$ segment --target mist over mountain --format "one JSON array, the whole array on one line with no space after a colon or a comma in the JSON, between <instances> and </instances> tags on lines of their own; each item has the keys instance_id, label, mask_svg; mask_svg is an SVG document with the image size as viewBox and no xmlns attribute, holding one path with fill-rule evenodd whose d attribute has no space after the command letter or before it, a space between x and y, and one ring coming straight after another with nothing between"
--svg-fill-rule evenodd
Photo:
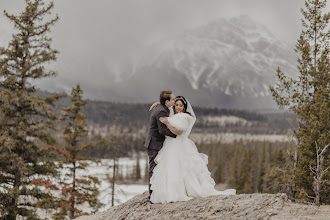
<instances>
[{"instance_id":1,"label":"mist over mountain","mask_svg":"<svg viewBox=\"0 0 330 220\"><path fill-rule=\"evenodd\" d=\"M269 28L259 24L245 15L230 19L218 19L198 28L186 31L175 37L156 42L147 48L145 53L140 56L134 58L131 64L122 69L108 67L113 75L113 80L109 89L113 91L111 95L114 101L139 102L151 102L156 100L160 91L166 89L170 89L177 95L183 95L189 98L193 105L218 107L223 108L254 109L277 108L269 92L269 85L273 85L276 81L276 70L278 66L288 74L293 75L296 71L296 60L292 46L278 40L273 36Z\"/></svg>"},{"instance_id":2,"label":"mist over mountain","mask_svg":"<svg viewBox=\"0 0 330 220\"><path fill-rule=\"evenodd\" d=\"M77 51L74 56L66 54L62 56L50 67L58 71L59 77L55 79L47 79L40 84L41 90L54 91L65 91L70 93L72 86L79 82L82 87L87 98L93 100L127 103L152 103L158 100L160 91L169 89L173 91L175 95L182 95L187 97L193 106L238 109L278 109L271 96L268 86L276 84L276 70L279 66L287 75L294 76L297 72L296 65L297 61L293 45L277 39L272 32L272 28L261 24L247 16L240 16L229 19L221 18L210 22L197 28L186 30L182 30L181 34L165 38L147 45L140 51L139 55L133 54L126 57L124 62L120 64L113 62L90 45L86 45L81 53Z\"/></svg>"}]
</instances>

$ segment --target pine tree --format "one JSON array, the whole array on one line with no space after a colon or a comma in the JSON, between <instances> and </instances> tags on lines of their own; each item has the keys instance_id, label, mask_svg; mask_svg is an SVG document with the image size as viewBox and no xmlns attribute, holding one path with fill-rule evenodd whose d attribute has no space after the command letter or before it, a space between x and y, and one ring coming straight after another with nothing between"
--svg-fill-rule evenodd
<instances>
[{"instance_id":1,"label":"pine tree","mask_svg":"<svg viewBox=\"0 0 330 220\"><path fill-rule=\"evenodd\" d=\"M148 176L149 171L148 160L147 160L145 165L144 178L144 182L147 182L148 180L148 178L149 174Z\"/></svg>"},{"instance_id":2,"label":"pine tree","mask_svg":"<svg viewBox=\"0 0 330 220\"><path fill-rule=\"evenodd\" d=\"M107 164L107 168L109 171L106 175L106 180L109 184L110 186L106 191L110 190L111 200L111 205L114 206L115 202L119 202L119 200L116 196L116 191L118 191L117 187L116 189L116 184L119 178L118 152L116 136L112 135L110 140L108 140L104 138L101 140L101 144L105 146L107 150L106 155L105 155L107 159L111 158L111 163ZM115 119L115 127L117 127L117 122Z\"/></svg>"},{"instance_id":3,"label":"pine tree","mask_svg":"<svg viewBox=\"0 0 330 220\"><path fill-rule=\"evenodd\" d=\"M270 87L273 97L280 108L288 107L290 111L296 114L299 121L299 125L294 134L298 141L297 148L298 158L298 162L294 172L294 184L296 187L298 199L306 201L314 200L315 194L313 191L313 173L310 172L309 167L316 166L316 159L315 145L326 146L330 141L330 126L329 122L330 116L330 103L329 99L330 89L330 79L329 42L330 32L328 26L330 15L329 11L323 15L323 10L326 5L326 0L306 0L305 5L306 9L301 10L304 17L302 21L303 29L296 45L295 51L298 56L298 69L300 73L298 79L288 78L278 67L277 71L278 83L275 87ZM321 192L321 202L325 202L329 203L330 189L330 182L324 181ZM325 167L330 166L329 151L323 156L326 158ZM324 176L324 180L330 178L329 174Z\"/></svg>"},{"instance_id":4,"label":"pine tree","mask_svg":"<svg viewBox=\"0 0 330 220\"><path fill-rule=\"evenodd\" d=\"M140 158L139 155L136 159L135 172L135 179L137 180L141 179L141 171L140 162Z\"/></svg>"},{"instance_id":5,"label":"pine tree","mask_svg":"<svg viewBox=\"0 0 330 220\"><path fill-rule=\"evenodd\" d=\"M238 177L239 183L239 189L246 193L252 193L253 188L252 187L252 177L251 173L252 169L252 156L251 149L247 148L245 148L242 153L242 159L241 163L245 165L243 166L241 166L239 170L239 179Z\"/></svg>"},{"instance_id":6,"label":"pine tree","mask_svg":"<svg viewBox=\"0 0 330 220\"><path fill-rule=\"evenodd\" d=\"M25 11L18 15L12 15L4 12L5 16L14 23L16 31L7 48L0 48L0 215L2 219L14 219L18 218L39 219L35 208L49 209L56 208L58 204L51 191L58 188L51 181L52 177L57 175L55 163L49 158L53 158L52 152L43 151L40 144L54 144L55 140L51 133L55 128L54 122L57 118L53 111L55 101L59 99L62 95L56 94L46 97L40 97L35 94L39 90L32 82L40 79L55 76L55 72L45 70L45 64L56 60L57 51L51 48L51 39L46 35L59 18L56 16L48 21L44 21L45 15L49 16L54 6L52 2L46 6L42 0L26 1Z\"/></svg>"},{"instance_id":7,"label":"pine tree","mask_svg":"<svg viewBox=\"0 0 330 220\"><path fill-rule=\"evenodd\" d=\"M326 145L324 148L320 148L316 143L316 153L317 159L316 157L317 162L315 167L310 166L309 168L314 175L313 190L316 195L315 196L315 205L319 206L320 205L320 201L321 195L320 197L321 189L321 188L325 181L323 180L323 176L329 171L330 167L330 166L326 167L324 167L324 161L325 163L324 156L324 155L327 151L330 144Z\"/></svg>"},{"instance_id":8,"label":"pine tree","mask_svg":"<svg viewBox=\"0 0 330 220\"><path fill-rule=\"evenodd\" d=\"M237 193L241 193L243 189L241 188L243 188L240 182L240 169L241 171L240 165L242 161L242 158L239 147L237 146L235 146L234 154L232 158L229 161L229 173L231 173L231 175L228 179L228 184L233 187L239 192Z\"/></svg>"},{"instance_id":9,"label":"pine tree","mask_svg":"<svg viewBox=\"0 0 330 220\"><path fill-rule=\"evenodd\" d=\"M108 159L111 159L112 164L108 164L108 169L110 172L106 175L106 179L110 185L109 190L110 188L111 200L111 206L115 206L115 202L120 202L120 201L117 197L116 192L120 191L120 189L116 186L119 179L120 177L122 181L123 176L119 176L119 166L118 161L119 163L120 150L118 140L118 138L116 134L111 134L110 136L110 140L103 139L102 141L105 146L107 146L107 155L106 155ZM115 132L118 128L118 121L119 121L121 117L119 115L115 115L114 118L113 124ZM127 167L124 169L127 171ZM127 177L127 172L126 173L126 179Z\"/></svg>"},{"instance_id":10,"label":"pine tree","mask_svg":"<svg viewBox=\"0 0 330 220\"><path fill-rule=\"evenodd\" d=\"M253 192L261 192L262 190L263 183L263 179L265 174L264 164L265 160L265 147L263 146L260 147L262 148L258 150L260 151L256 151L256 153L258 157L257 164L255 169L256 169L257 174L255 178L255 184L256 190Z\"/></svg>"},{"instance_id":11,"label":"pine tree","mask_svg":"<svg viewBox=\"0 0 330 220\"><path fill-rule=\"evenodd\" d=\"M71 98L73 105L69 107L62 108L63 114L61 118L66 123L64 129L63 138L67 144L62 149L62 153L64 156L64 164L70 170L60 184L62 185L62 193L64 198L62 202L62 211L55 216L58 220L68 214L71 219L82 215L86 215L89 213L81 211L77 206L87 202L92 209L95 213L101 205L98 199L100 182L97 177L89 176L85 175L81 176L77 176L77 170L85 170L88 165L88 162L98 162L95 160L80 156L83 151L84 153L96 145L92 142L88 142L87 137L88 133L87 126L87 117L82 113L82 109L88 102L83 99L83 92L78 83L77 87L72 89Z\"/></svg>"},{"instance_id":12,"label":"pine tree","mask_svg":"<svg viewBox=\"0 0 330 220\"><path fill-rule=\"evenodd\" d=\"M291 201L295 202L296 196L295 172L297 167L298 155L296 149L295 144L291 143L288 143L288 146L284 146L287 152L287 156L282 152L276 155L276 163L274 163L265 176L266 179L270 180L270 186L277 192L282 192L286 193Z\"/></svg>"}]
</instances>

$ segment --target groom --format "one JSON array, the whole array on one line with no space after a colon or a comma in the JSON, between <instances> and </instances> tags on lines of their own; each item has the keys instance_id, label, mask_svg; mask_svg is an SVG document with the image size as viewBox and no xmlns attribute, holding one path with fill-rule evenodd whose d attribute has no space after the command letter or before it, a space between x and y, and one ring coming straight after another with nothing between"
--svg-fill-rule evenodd
<instances>
[{"instance_id":1,"label":"groom","mask_svg":"<svg viewBox=\"0 0 330 220\"><path fill-rule=\"evenodd\" d=\"M169 108L175 104L175 98L172 91L162 91L160 94L160 104L152 111L149 122L149 129L147 137L144 145L147 149L147 151L149 158L149 198L150 198L152 191L150 188L151 187L150 180L153 174L153 169L155 168L156 164L154 160L156 157L159 151L163 147L163 143L165 139L165 136L169 136L175 138L177 136L169 130L166 125L160 122L159 118L164 117L168 117L170 112Z\"/></svg>"}]
</instances>

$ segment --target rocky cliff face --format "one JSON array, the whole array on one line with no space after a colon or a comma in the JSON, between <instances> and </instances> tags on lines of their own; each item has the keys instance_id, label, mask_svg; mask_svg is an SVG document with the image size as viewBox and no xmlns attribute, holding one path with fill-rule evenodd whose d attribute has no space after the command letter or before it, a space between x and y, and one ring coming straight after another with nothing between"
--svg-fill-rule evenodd
<instances>
[{"instance_id":1,"label":"rocky cliff face","mask_svg":"<svg viewBox=\"0 0 330 220\"><path fill-rule=\"evenodd\" d=\"M319 207L307 205L295 204L289 201L285 194L243 194L231 196L214 196L198 199L193 199L186 202L180 202L164 204L151 204L148 199L148 195L146 191L144 194L136 196L130 200L122 204L105 211L92 216L84 216L77 219L80 220L133 220L152 219L156 220L163 219L179 220L184 219L282 219L316 219L314 220L330 219L330 206L323 206Z\"/></svg>"}]
</instances>

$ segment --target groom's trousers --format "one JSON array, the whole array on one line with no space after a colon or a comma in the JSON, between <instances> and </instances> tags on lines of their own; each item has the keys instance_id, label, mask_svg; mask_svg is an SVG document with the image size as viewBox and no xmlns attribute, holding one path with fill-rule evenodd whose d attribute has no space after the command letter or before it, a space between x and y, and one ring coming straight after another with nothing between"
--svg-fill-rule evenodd
<instances>
[{"instance_id":1,"label":"groom's trousers","mask_svg":"<svg viewBox=\"0 0 330 220\"><path fill-rule=\"evenodd\" d=\"M153 174L153 170L157 164L156 164L154 160L158 154L159 150L149 149L148 147L147 151L149 159L149 195L150 197L152 192L151 187L150 180Z\"/></svg>"}]
</instances>

